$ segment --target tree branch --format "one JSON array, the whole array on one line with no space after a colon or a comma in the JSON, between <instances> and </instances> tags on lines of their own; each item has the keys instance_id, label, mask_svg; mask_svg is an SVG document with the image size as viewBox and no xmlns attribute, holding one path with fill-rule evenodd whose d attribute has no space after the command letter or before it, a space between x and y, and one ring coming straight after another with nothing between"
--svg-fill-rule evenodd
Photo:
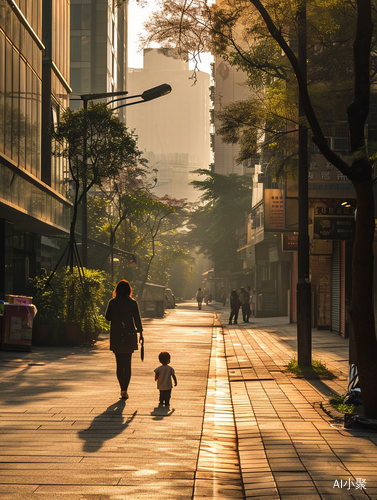
<instances>
[{"instance_id":1,"label":"tree branch","mask_svg":"<svg viewBox=\"0 0 377 500\"><path fill-rule=\"evenodd\" d=\"M354 101L347 109L349 124L351 152L352 154L365 148L365 136L364 127L369 112L370 96L370 54L373 29L373 25L370 14L371 10L371 4L370 0L357 0L358 11L356 29L356 34L353 47L354 57L354 68L355 80Z\"/></svg>"},{"instance_id":2,"label":"tree branch","mask_svg":"<svg viewBox=\"0 0 377 500\"><path fill-rule=\"evenodd\" d=\"M313 134L313 141L317 146L324 157L350 179L352 179L352 170L350 166L335 153L332 151L327 142L312 106L306 82L299 65L298 60L294 53L282 35L280 30L276 27L271 17L259 0L249 0L259 12L263 19L270 33L285 53L290 62L297 79L304 110ZM359 0L361 3L365 0Z\"/></svg>"}]
</instances>

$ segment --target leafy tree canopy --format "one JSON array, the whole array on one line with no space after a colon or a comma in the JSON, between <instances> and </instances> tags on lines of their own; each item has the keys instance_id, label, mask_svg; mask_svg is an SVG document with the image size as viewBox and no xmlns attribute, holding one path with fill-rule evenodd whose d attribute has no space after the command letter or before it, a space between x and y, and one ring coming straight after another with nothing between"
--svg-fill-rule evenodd
<instances>
[{"instance_id":1,"label":"leafy tree canopy","mask_svg":"<svg viewBox=\"0 0 377 500\"><path fill-rule=\"evenodd\" d=\"M160 10L152 15L146 24L148 35L143 41L145 45L155 41L165 46L177 46L183 55L188 52L197 63L202 52L210 51L245 73L245 83L251 90L249 100L223 106L216 117L220 123L215 129L225 142L240 144L240 153L237 159L240 163L260 155L260 163L269 163L269 167L277 175L294 175L297 168L298 90L296 78L289 59L276 39L272 36L258 8L260 1L226 0L213 4L204 0L195 0L188 3L182 0L160 1ZM347 122L347 106L352 101L353 85L353 42L356 26L356 3L344 0L307 0L308 89L317 118L326 136L335 136L334 120ZM262 3L274 23L274 28L287 43L287 47L297 54L298 42L298 2L267 0ZM375 39L371 51L372 61L376 59ZM374 82L376 67L375 63L370 77ZM373 16L377 12L373 3ZM347 137L347 132L342 132L342 136Z\"/></svg>"},{"instance_id":2,"label":"leafy tree canopy","mask_svg":"<svg viewBox=\"0 0 377 500\"><path fill-rule=\"evenodd\" d=\"M203 170L196 171L205 178L191 183L203 193L201 198L204 204L195 210L189 221L188 227L190 231L186 237L188 242L199 250L199 252L213 261L217 272L239 270L240 262L237 258L238 239L236 232L237 228L244 223L246 216L250 209L251 203L251 175L242 176L231 174L226 176Z\"/></svg>"},{"instance_id":3,"label":"leafy tree canopy","mask_svg":"<svg viewBox=\"0 0 377 500\"><path fill-rule=\"evenodd\" d=\"M85 183L88 191L93 185L102 185L105 180L118 176L123 169L130 168L138 169L138 164L141 160L141 153L137 147L137 139L110 109L103 103L91 104L87 109L81 108L75 112L69 108L64 112L56 129L52 131L52 137L56 140L57 144L54 154L67 160L72 178L75 184L80 187Z\"/></svg>"}]
</instances>

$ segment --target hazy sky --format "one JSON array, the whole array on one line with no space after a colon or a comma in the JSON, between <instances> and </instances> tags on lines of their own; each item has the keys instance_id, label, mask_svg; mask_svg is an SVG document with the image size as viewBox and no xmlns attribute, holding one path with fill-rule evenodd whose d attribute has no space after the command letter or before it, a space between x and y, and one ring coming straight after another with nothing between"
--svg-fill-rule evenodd
<instances>
[{"instance_id":1,"label":"hazy sky","mask_svg":"<svg viewBox=\"0 0 377 500\"><path fill-rule=\"evenodd\" d=\"M139 36L143 29L142 25L147 18L150 12L157 10L157 6L154 0L148 0L148 4L142 9L135 0L130 0L128 7L128 17L129 21L128 30L128 64L130 68L143 68L143 59L142 52L137 51L139 43ZM209 64L213 60L209 54L203 57L203 63L200 67L200 70L205 72L210 73L210 68Z\"/></svg>"}]
</instances>

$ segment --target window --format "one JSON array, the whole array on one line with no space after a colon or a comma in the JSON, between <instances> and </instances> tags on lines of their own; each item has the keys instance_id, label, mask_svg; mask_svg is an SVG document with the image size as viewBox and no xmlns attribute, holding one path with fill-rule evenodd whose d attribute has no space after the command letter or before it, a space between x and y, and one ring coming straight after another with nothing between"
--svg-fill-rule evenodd
<instances>
[{"instance_id":1,"label":"window","mask_svg":"<svg viewBox=\"0 0 377 500\"><path fill-rule=\"evenodd\" d=\"M71 5L71 15L70 17L71 29L75 30L77 29L78 30L82 29L82 25L81 16L82 10L81 5L73 5L75 4Z\"/></svg>"},{"instance_id":2,"label":"window","mask_svg":"<svg viewBox=\"0 0 377 500\"><path fill-rule=\"evenodd\" d=\"M81 62L81 36L71 36L71 61L74 61Z\"/></svg>"}]
</instances>

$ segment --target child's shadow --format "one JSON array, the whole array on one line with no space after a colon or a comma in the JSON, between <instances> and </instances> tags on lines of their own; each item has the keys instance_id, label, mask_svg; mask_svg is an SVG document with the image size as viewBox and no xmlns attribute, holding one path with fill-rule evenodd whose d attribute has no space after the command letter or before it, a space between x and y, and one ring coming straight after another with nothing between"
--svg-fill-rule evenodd
<instances>
[{"instance_id":1,"label":"child's shadow","mask_svg":"<svg viewBox=\"0 0 377 500\"><path fill-rule=\"evenodd\" d=\"M161 420L172 415L174 413L175 409L171 409L168 407L161 407L157 406L159 407L155 407L151 413L151 416L153 416L153 420Z\"/></svg>"},{"instance_id":2,"label":"child's shadow","mask_svg":"<svg viewBox=\"0 0 377 500\"><path fill-rule=\"evenodd\" d=\"M78 432L78 437L84 441L83 451L92 453L98 451L103 446L104 442L113 438L122 433L126 429L136 416L137 410L131 415L127 417L125 421L122 415L126 400L122 399L111 405L102 413L94 417L91 423L87 429L83 429Z\"/></svg>"}]
</instances>

